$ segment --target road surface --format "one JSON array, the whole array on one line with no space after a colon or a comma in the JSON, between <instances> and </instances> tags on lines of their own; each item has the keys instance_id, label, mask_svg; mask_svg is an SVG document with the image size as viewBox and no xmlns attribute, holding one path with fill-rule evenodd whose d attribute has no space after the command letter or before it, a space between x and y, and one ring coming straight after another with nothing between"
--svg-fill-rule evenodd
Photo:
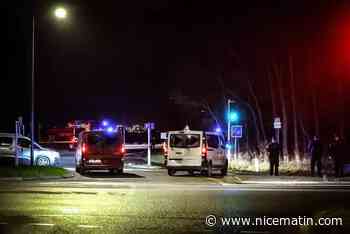
<instances>
[{"instance_id":1,"label":"road surface","mask_svg":"<svg viewBox=\"0 0 350 234\"><path fill-rule=\"evenodd\" d=\"M340 185L257 185L227 184L222 177L209 178L200 176L191 176L184 173L170 178L164 169L146 170L129 168L124 175L113 175L102 172L90 173L84 176L77 175L73 178L57 180L13 182L0 182L0 233L7 233L185 233L330 233L350 233L349 223L350 219L349 208L350 186ZM256 217L260 218L287 217L291 219L301 217L318 219L328 217L341 219L341 223L334 224L330 226L292 225L287 226L279 225L273 226L267 225L259 226L255 223L235 225L231 223L225 226L222 222L222 217L231 218Z\"/></svg>"}]
</instances>

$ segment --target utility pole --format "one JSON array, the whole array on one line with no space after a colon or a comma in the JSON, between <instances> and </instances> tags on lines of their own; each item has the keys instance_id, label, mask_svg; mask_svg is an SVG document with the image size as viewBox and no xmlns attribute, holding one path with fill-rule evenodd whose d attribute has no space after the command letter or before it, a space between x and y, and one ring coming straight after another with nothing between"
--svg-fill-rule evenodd
<instances>
[{"instance_id":1,"label":"utility pole","mask_svg":"<svg viewBox=\"0 0 350 234\"><path fill-rule=\"evenodd\" d=\"M34 150L33 146L34 140L34 129L35 129L34 125L35 123L34 118L34 114L35 108L34 110L35 105L34 103L35 99L34 95L35 81L35 17L33 14L32 21L32 64L31 83L31 128L31 136L30 155L30 165L33 166L34 164Z\"/></svg>"}]
</instances>

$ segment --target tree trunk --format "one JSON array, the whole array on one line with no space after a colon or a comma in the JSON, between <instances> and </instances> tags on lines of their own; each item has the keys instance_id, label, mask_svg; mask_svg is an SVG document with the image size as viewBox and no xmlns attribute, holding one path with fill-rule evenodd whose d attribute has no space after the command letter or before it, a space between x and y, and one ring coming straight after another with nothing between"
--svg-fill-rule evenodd
<instances>
[{"instance_id":1,"label":"tree trunk","mask_svg":"<svg viewBox=\"0 0 350 234\"><path fill-rule=\"evenodd\" d=\"M345 109L344 111L345 105L343 93L343 86L344 84L342 80L340 79L339 78L338 85L338 97L339 109L338 113L339 117L339 135L343 140L345 136L345 122L344 115Z\"/></svg>"},{"instance_id":2,"label":"tree trunk","mask_svg":"<svg viewBox=\"0 0 350 234\"><path fill-rule=\"evenodd\" d=\"M255 105L257 109L258 118L261 131L263 137L263 141L265 144L266 139L266 135L264 126L263 121L262 112L259 104L258 99L254 91L251 81L248 79L247 79L249 91L250 91L251 95L252 96L255 103ZM261 142L258 142L258 144L261 144Z\"/></svg>"},{"instance_id":3,"label":"tree trunk","mask_svg":"<svg viewBox=\"0 0 350 234\"><path fill-rule=\"evenodd\" d=\"M272 118L278 117L277 116L277 114L276 103L274 89L273 81L273 77L270 70L268 70L268 77L270 88L271 97L272 109Z\"/></svg>"},{"instance_id":4,"label":"tree trunk","mask_svg":"<svg viewBox=\"0 0 350 234\"><path fill-rule=\"evenodd\" d=\"M284 95L284 91L281 74L281 70L275 62L274 64L274 69L277 81L279 91L279 95L281 104L282 116L282 135L283 139L282 148L284 161L288 162L288 122L286 104Z\"/></svg>"},{"instance_id":5,"label":"tree trunk","mask_svg":"<svg viewBox=\"0 0 350 234\"><path fill-rule=\"evenodd\" d=\"M293 121L294 139L294 156L297 163L298 165L300 162L299 148L298 139L299 141L298 133L297 114L296 100L295 93L294 71L292 56L289 56L289 61L290 81L291 92L292 110Z\"/></svg>"},{"instance_id":6,"label":"tree trunk","mask_svg":"<svg viewBox=\"0 0 350 234\"><path fill-rule=\"evenodd\" d=\"M315 88L312 88L312 100L313 110L314 124L314 128L315 134L316 136L320 136L319 123L318 105L316 90Z\"/></svg>"}]
</instances>

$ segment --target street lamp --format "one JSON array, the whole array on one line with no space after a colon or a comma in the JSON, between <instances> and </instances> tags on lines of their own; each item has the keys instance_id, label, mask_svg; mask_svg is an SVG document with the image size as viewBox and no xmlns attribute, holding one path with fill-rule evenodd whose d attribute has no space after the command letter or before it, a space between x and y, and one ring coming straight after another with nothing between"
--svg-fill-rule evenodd
<instances>
[{"instance_id":1,"label":"street lamp","mask_svg":"<svg viewBox=\"0 0 350 234\"><path fill-rule=\"evenodd\" d=\"M56 8L54 12L56 17L56 18L61 19L67 18L66 17L67 13L65 9L66 8L59 7L57 8Z\"/></svg>"},{"instance_id":2,"label":"street lamp","mask_svg":"<svg viewBox=\"0 0 350 234\"><path fill-rule=\"evenodd\" d=\"M36 19L35 14L33 14L32 19L32 60L31 89L31 135L30 160L31 166L35 165L34 164L34 150L33 146L34 140L34 126L35 120L34 116L35 110L35 97L34 93L35 89L35 33ZM62 19L66 18L67 13L64 7L59 7L55 9L54 14L57 19Z\"/></svg>"}]
</instances>

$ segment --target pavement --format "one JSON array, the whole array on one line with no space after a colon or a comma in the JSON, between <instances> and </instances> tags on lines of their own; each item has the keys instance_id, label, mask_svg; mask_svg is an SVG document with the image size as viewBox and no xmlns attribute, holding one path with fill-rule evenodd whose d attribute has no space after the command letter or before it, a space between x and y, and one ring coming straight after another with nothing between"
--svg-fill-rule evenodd
<instances>
[{"instance_id":1,"label":"pavement","mask_svg":"<svg viewBox=\"0 0 350 234\"><path fill-rule=\"evenodd\" d=\"M350 205L348 201L350 193L350 184L333 183L281 183L276 184L270 183L261 184L257 183L228 183L235 175L207 177L198 174L193 176L185 172L179 173L172 177L168 176L165 169L159 166L148 168L138 163L126 168L123 175L111 174L104 172L91 172L83 175L77 174L71 178L65 179L38 181L22 181L0 182L0 233L184 233L330 233L350 233ZM221 222L224 217L228 218L283 217L305 217L317 220L322 217L341 218L342 225L331 224L327 226L305 225L275 225L235 224L225 225ZM72 168L74 161L71 155L64 155L63 162L65 167ZM278 181L294 181L298 179L302 182L305 178L289 178L279 177ZM275 177L264 177L266 182L276 181ZM245 181L255 181L256 177L248 177ZM135 155L136 161L141 162L141 155ZM217 222L213 225L212 221L214 216Z\"/></svg>"}]
</instances>

